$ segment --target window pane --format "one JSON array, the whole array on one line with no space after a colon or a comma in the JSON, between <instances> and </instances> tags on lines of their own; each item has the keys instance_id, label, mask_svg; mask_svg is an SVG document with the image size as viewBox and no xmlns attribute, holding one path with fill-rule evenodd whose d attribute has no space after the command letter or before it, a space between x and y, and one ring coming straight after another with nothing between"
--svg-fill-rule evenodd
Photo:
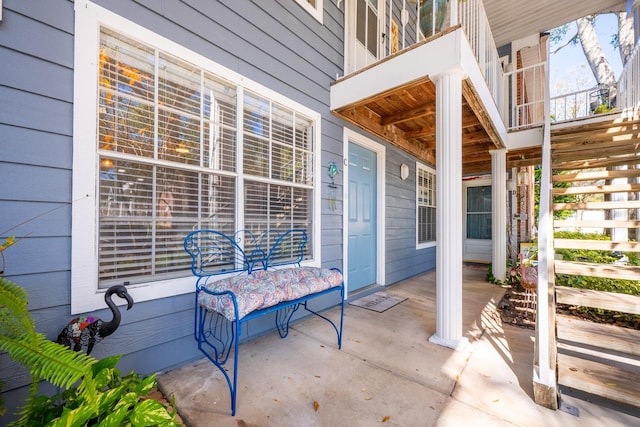
<instances>
[{"instance_id":1,"label":"window pane","mask_svg":"<svg viewBox=\"0 0 640 427\"><path fill-rule=\"evenodd\" d=\"M467 216L467 238L474 239L480 239L491 240L491 214L476 214L469 213Z\"/></svg>"},{"instance_id":2,"label":"window pane","mask_svg":"<svg viewBox=\"0 0 640 427\"><path fill-rule=\"evenodd\" d=\"M467 192L467 212L491 212L491 186L479 186L477 187L468 187Z\"/></svg>"},{"instance_id":3,"label":"window pane","mask_svg":"<svg viewBox=\"0 0 640 427\"><path fill-rule=\"evenodd\" d=\"M313 163L314 159L313 152L314 143L313 122L310 118L297 114L296 117L295 140L295 145L296 149L295 154L296 158L295 169L295 182L308 185L313 185Z\"/></svg>"},{"instance_id":4,"label":"window pane","mask_svg":"<svg viewBox=\"0 0 640 427\"><path fill-rule=\"evenodd\" d=\"M492 202L491 191L491 186L467 187L467 237L473 239L491 239L491 206Z\"/></svg>"},{"instance_id":5,"label":"window pane","mask_svg":"<svg viewBox=\"0 0 640 427\"><path fill-rule=\"evenodd\" d=\"M205 90L204 119L204 127L202 143L203 157L203 166L218 170L235 171L236 112L236 91L234 87L210 75L205 75L204 86Z\"/></svg>"},{"instance_id":6,"label":"window pane","mask_svg":"<svg viewBox=\"0 0 640 427\"><path fill-rule=\"evenodd\" d=\"M245 93L244 118L244 148L243 165L245 173L257 176L266 177L270 176L269 170L270 166L269 161L270 153L271 149L270 144L270 103L266 100L253 95L249 93Z\"/></svg>"},{"instance_id":7,"label":"window pane","mask_svg":"<svg viewBox=\"0 0 640 427\"><path fill-rule=\"evenodd\" d=\"M153 50L145 47L132 40L102 28L99 63L98 148L113 151L150 157L154 155L153 139L154 125L153 121L154 111L153 103L154 97L154 72L155 62Z\"/></svg>"},{"instance_id":8,"label":"window pane","mask_svg":"<svg viewBox=\"0 0 640 427\"><path fill-rule=\"evenodd\" d=\"M367 34L367 48L372 55L377 58L378 53L377 32L378 34L377 25L377 16L376 11L372 8L368 9Z\"/></svg>"},{"instance_id":9,"label":"window pane","mask_svg":"<svg viewBox=\"0 0 640 427\"><path fill-rule=\"evenodd\" d=\"M365 0L357 0L356 9L356 15L357 13L356 22L356 39L366 46L366 22L367 12L368 8Z\"/></svg>"},{"instance_id":10,"label":"window pane","mask_svg":"<svg viewBox=\"0 0 640 427\"><path fill-rule=\"evenodd\" d=\"M431 242L436 240L436 211L435 206L436 202L435 179L435 174L423 168L419 167L417 181L418 227L418 243L422 243Z\"/></svg>"},{"instance_id":11,"label":"window pane","mask_svg":"<svg viewBox=\"0 0 640 427\"><path fill-rule=\"evenodd\" d=\"M249 181L245 181L245 228L257 236L267 230L276 230L282 233L293 228L300 228L306 230L309 237L311 237L312 213L312 191L308 189L303 189L280 185ZM310 251L311 245L305 250Z\"/></svg>"},{"instance_id":12,"label":"window pane","mask_svg":"<svg viewBox=\"0 0 640 427\"><path fill-rule=\"evenodd\" d=\"M235 231L235 199L236 195L235 178L233 177L210 175L204 175L202 180L201 213L201 222L198 228L218 230L231 234Z\"/></svg>"},{"instance_id":13,"label":"window pane","mask_svg":"<svg viewBox=\"0 0 640 427\"><path fill-rule=\"evenodd\" d=\"M121 283L126 279L152 274L151 262L152 258L152 230L153 170L152 166L114 159L101 157L100 184L99 188L100 212L99 228L100 232L99 249L100 268L99 273L101 288L116 283Z\"/></svg>"}]
</instances>

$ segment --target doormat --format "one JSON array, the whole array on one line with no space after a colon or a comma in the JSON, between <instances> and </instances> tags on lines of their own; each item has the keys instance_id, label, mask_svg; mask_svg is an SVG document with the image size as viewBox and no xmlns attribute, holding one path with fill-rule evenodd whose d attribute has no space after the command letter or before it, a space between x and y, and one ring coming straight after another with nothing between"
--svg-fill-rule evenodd
<instances>
[{"instance_id":1,"label":"doormat","mask_svg":"<svg viewBox=\"0 0 640 427\"><path fill-rule=\"evenodd\" d=\"M392 295L385 292L376 292L350 302L349 304L375 311L381 313L398 304L406 300L407 298Z\"/></svg>"}]
</instances>

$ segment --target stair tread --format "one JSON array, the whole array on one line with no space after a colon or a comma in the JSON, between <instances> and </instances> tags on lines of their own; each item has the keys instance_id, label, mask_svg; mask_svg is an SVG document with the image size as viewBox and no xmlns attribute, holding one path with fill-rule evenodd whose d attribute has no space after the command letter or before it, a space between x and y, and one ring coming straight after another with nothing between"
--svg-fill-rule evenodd
<instances>
[{"instance_id":1,"label":"stair tread","mask_svg":"<svg viewBox=\"0 0 640 427\"><path fill-rule=\"evenodd\" d=\"M640 367L629 366L629 368L625 369L566 354L558 353L558 380L559 384L633 406L640 406L640 392L638 386L640 382Z\"/></svg>"}]
</instances>

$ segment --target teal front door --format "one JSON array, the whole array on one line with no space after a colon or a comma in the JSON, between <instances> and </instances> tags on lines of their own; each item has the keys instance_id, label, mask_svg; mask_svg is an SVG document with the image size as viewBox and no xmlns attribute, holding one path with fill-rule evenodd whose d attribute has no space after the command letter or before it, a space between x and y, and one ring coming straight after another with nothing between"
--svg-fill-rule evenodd
<instances>
[{"instance_id":1,"label":"teal front door","mask_svg":"<svg viewBox=\"0 0 640 427\"><path fill-rule=\"evenodd\" d=\"M349 143L349 152L348 156L349 166L348 191L348 288L350 292L375 283L377 270L376 266L377 244L376 238L377 232L376 212L377 206L377 173L376 169L377 163L376 153L353 143Z\"/></svg>"}]
</instances>

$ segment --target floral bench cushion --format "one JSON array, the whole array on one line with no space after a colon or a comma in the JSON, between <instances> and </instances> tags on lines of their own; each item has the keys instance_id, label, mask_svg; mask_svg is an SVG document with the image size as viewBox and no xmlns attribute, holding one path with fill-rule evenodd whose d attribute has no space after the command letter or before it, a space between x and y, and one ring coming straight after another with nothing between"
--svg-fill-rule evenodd
<instances>
[{"instance_id":1,"label":"floral bench cushion","mask_svg":"<svg viewBox=\"0 0 640 427\"><path fill-rule=\"evenodd\" d=\"M342 282L342 275L339 271L335 270L312 267L301 267L276 270L267 270L256 271L251 274L231 277L212 282L205 285L206 290L217 292L230 291L235 295L238 307L238 317L241 319L253 311L275 306L281 302L290 301L334 287L339 286ZM235 320L235 312L232 298L229 294L213 295L200 291L198 295L198 303L209 310L217 311L231 321Z\"/></svg>"}]
</instances>

